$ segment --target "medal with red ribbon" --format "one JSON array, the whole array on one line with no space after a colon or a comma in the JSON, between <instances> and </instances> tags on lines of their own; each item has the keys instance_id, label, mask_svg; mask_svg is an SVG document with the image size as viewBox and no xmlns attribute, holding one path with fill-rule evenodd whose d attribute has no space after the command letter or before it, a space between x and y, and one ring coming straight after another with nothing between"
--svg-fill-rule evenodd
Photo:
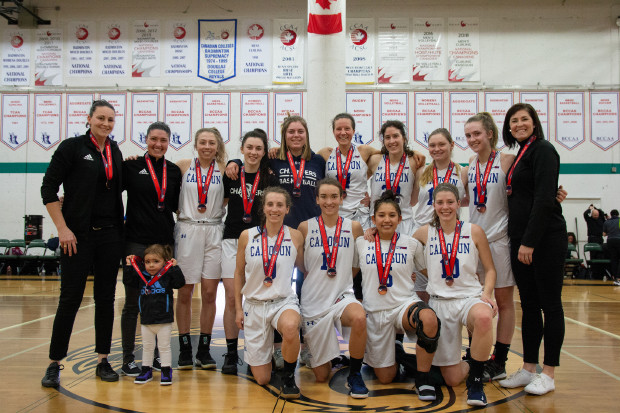
<instances>
[{"instance_id":1,"label":"medal with red ribbon","mask_svg":"<svg viewBox=\"0 0 620 413\"><path fill-rule=\"evenodd\" d=\"M334 278L337 274L336 269L336 262L339 245L339 242L343 219L342 217L338 217L331 252L330 251L324 222L322 216L318 216L318 223L325 256L327 265L327 274L330 278Z\"/></svg>"},{"instance_id":2,"label":"medal with red ribbon","mask_svg":"<svg viewBox=\"0 0 620 413\"><path fill-rule=\"evenodd\" d=\"M449 183L449 180L452 174L454 167L454 163L450 162L446 171L446 173L444 177L443 183ZM434 164L433 169L433 189L437 187L439 183L438 180L438 175L436 166Z\"/></svg>"},{"instance_id":3,"label":"medal with red ribbon","mask_svg":"<svg viewBox=\"0 0 620 413\"><path fill-rule=\"evenodd\" d=\"M399 163L397 171L395 176L394 183L391 182L390 175L390 165L389 154L385 156L385 179L386 191L391 190L396 194L404 167L407 157L406 153L403 153L402 157ZM395 188L393 191L391 188Z\"/></svg>"},{"instance_id":4,"label":"medal with red ribbon","mask_svg":"<svg viewBox=\"0 0 620 413\"><path fill-rule=\"evenodd\" d=\"M276 261L279 254L284 235L284 226L282 226L279 231L271 256L269 256L267 231L266 227L263 227L261 233L263 266L265 277L263 283L267 288L271 286L276 275L275 270Z\"/></svg>"},{"instance_id":5,"label":"medal with red ribbon","mask_svg":"<svg viewBox=\"0 0 620 413\"><path fill-rule=\"evenodd\" d=\"M200 213L206 213L207 195L209 189L214 168L215 164L215 160L212 160L206 177L206 181L203 186L202 177L200 162L198 158L195 158L196 181L198 193L198 206L197 208Z\"/></svg>"},{"instance_id":6,"label":"medal with red ribbon","mask_svg":"<svg viewBox=\"0 0 620 413\"><path fill-rule=\"evenodd\" d=\"M342 164L341 153L339 149L340 148L336 148L336 160L337 174L337 178L341 185L343 190L343 198L346 197L346 189L348 174L349 169L352 158L353 152L353 147L351 146L348 152L345 163L344 168Z\"/></svg>"},{"instance_id":7,"label":"medal with red ribbon","mask_svg":"<svg viewBox=\"0 0 620 413\"><path fill-rule=\"evenodd\" d=\"M536 136L531 136L528 140L519 154L513 163L509 171L507 178L507 183L506 192L509 197L512 193L512 176L517 165L531 144L536 140Z\"/></svg>"},{"instance_id":8,"label":"medal with red ribbon","mask_svg":"<svg viewBox=\"0 0 620 413\"><path fill-rule=\"evenodd\" d=\"M449 258L448 256L446 243L444 234L443 230L440 226L437 230L440 243L440 247L443 261L444 272L446 276L445 281L448 286L452 286L454 282L454 271L457 253L459 242L462 223L461 221L457 221L454 233L451 252Z\"/></svg>"},{"instance_id":9,"label":"medal with red ribbon","mask_svg":"<svg viewBox=\"0 0 620 413\"><path fill-rule=\"evenodd\" d=\"M496 151L492 151L486 164L484 174L481 181L480 167L479 169L479 163L476 159L475 177L476 181L477 199L478 202L476 208L478 212L483 213L486 211L486 205L487 185L490 172L491 172L495 157L496 157Z\"/></svg>"},{"instance_id":10,"label":"medal with red ribbon","mask_svg":"<svg viewBox=\"0 0 620 413\"><path fill-rule=\"evenodd\" d=\"M303 175L305 167L305 159L302 157L300 160L300 165L299 172L296 170L293 158L289 150L287 153L287 157L293 178L293 186L292 195L295 197L301 197L301 186L303 178Z\"/></svg>"},{"instance_id":11,"label":"medal with red ribbon","mask_svg":"<svg viewBox=\"0 0 620 413\"><path fill-rule=\"evenodd\" d=\"M394 233L391 239L385 264L384 264L382 255L380 239L378 232L375 235L375 250L377 270L378 270L379 284L378 291L380 295L384 295L388 292L388 287L387 285L394 253L398 236L397 232Z\"/></svg>"},{"instance_id":12,"label":"medal with red ribbon","mask_svg":"<svg viewBox=\"0 0 620 413\"><path fill-rule=\"evenodd\" d=\"M164 267L158 271L158 273L152 276L152 277L148 282L145 276L151 277L150 273L140 270L139 263L142 263L142 258L134 256L131 260L131 264L134 269L143 281L145 284L145 293L149 295L149 287L157 282L173 265L172 261L168 261Z\"/></svg>"},{"instance_id":13,"label":"medal with red ribbon","mask_svg":"<svg viewBox=\"0 0 620 413\"><path fill-rule=\"evenodd\" d=\"M245 170L243 165L241 171L240 179L244 213L243 218L242 217L244 223L250 223L252 219L251 214L252 207L260 178L260 170L256 172L256 175L251 189L251 193L248 198L245 176Z\"/></svg>"},{"instance_id":14,"label":"medal with red ribbon","mask_svg":"<svg viewBox=\"0 0 620 413\"><path fill-rule=\"evenodd\" d=\"M167 185L167 166L165 158L163 161L162 184L160 186L151 161L150 157L147 152L144 156L149 172L157 193L158 202L157 206L157 210L161 212L165 211L165 206L164 202Z\"/></svg>"},{"instance_id":15,"label":"medal with red ribbon","mask_svg":"<svg viewBox=\"0 0 620 413\"><path fill-rule=\"evenodd\" d=\"M113 169L110 140L107 137L105 143L104 150L101 149L97 141L91 132L90 137L91 141L100 153L102 158L105 171L106 179L106 188L109 189L111 188L110 183L113 177ZM103 154L105 150L105 155Z\"/></svg>"}]
</instances>

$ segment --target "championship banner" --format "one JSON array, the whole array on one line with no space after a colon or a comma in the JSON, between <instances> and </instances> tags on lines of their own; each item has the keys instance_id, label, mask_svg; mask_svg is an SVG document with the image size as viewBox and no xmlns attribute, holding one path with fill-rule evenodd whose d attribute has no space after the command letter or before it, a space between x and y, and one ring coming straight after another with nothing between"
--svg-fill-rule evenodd
<instances>
[{"instance_id":1,"label":"championship banner","mask_svg":"<svg viewBox=\"0 0 620 413\"><path fill-rule=\"evenodd\" d=\"M132 77L160 77L160 72L161 61L160 52L160 24L159 20L134 20L133 25L132 65ZM131 140L135 139L132 135Z\"/></svg>"},{"instance_id":2,"label":"championship banner","mask_svg":"<svg viewBox=\"0 0 620 413\"><path fill-rule=\"evenodd\" d=\"M203 115L202 124L202 128L210 128L214 127L218 129L225 143L229 142L230 138L230 93L203 93L203 104L202 111Z\"/></svg>"},{"instance_id":3,"label":"championship banner","mask_svg":"<svg viewBox=\"0 0 620 413\"><path fill-rule=\"evenodd\" d=\"M19 86L28 86L30 83L31 69L31 35L29 30L17 29L4 29L2 41L2 85Z\"/></svg>"},{"instance_id":4,"label":"championship banner","mask_svg":"<svg viewBox=\"0 0 620 413\"><path fill-rule=\"evenodd\" d=\"M173 149L178 150L192 141L192 93L186 93L179 94L173 93L166 93L164 104L164 122L169 125L171 132L170 140L169 144Z\"/></svg>"},{"instance_id":5,"label":"championship banner","mask_svg":"<svg viewBox=\"0 0 620 413\"><path fill-rule=\"evenodd\" d=\"M308 25L307 30L309 34L327 35L339 33L343 31L342 22L342 5L343 1L333 0L308 0Z\"/></svg>"},{"instance_id":6,"label":"championship banner","mask_svg":"<svg viewBox=\"0 0 620 413\"><path fill-rule=\"evenodd\" d=\"M266 84L271 82L272 40L268 33L273 33L270 20L252 19L242 21L240 25L239 42L239 47L238 70L243 77L251 78L253 82L260 84Z\"/></svg>"},{"instance_id":7,"label":"championship banner","mask_svg":"<svg viewBox=\"0 0 620 413\"><path fill-rule=\"evenodd\" d=\"M585 123L584 92L556 92L555 96L556 100L555 128L556 132L556 141L570 151L585 141Z\"/></svg>"},{"instance_id":8,"label":"championship banner","mask_svg":"<svg viewBox=\"0 0 620 413\"><path fill-rule=\"evenodd\" d=\"M164 45L164 49L163 70L164 76L175 77L194 76L196 64L195 55L195 35L193 32L193 25L186 21L167 21L165 26Z\"/></svg>"},{"instance_id":9,"label":"championship banner","mask_svg":"<svg viewBox=\"0 0 620 413\"><path fill-rule=\"evenodd\" d=\"M63 63L63 49L62 30L49 28L44 30L36 30L35 55L35 86L57 86L62 85L63 81L62 69Z\"/></svg>"},{"instance_id":10,"label":"championship banner","mask_svg":"<svg viewBox=\"0 0 620 413\"><path fill-rule=\"evenodd\" d=\"M465 151L468 147L464 131L464 127L467 120L478 112L478 92L449 92L450 112L450 132L456 145Z\"/></svg>"},{"instance_id":11,"label":"championship banner","mask_svg":"<svg viewBox=\"0 0 620 413\"><path fill-rule=\"evenodd\" d=\"M539 119L544 129L545 137L548 141L550 139L549 134L549 124L548 120L549 108L549 92L520 92L520 102L530 104L536 111L539 117Z\"/></svg>"},{"instance_id":12,"label":"championship banner","mask_svg":"<svg viewBox=\"0 0 620 413\"><path fill-rule=\"evenodd\" d=\"M28 121L29 113L29 94L2 94L2 111L1 130L2 132L1 139L3 143L13 150L17 149L26 143L29 139L29 125Z\"/></svg>"},{"instance_id":13,"label":"championship banner","mask_svg":"<svg viewBox=\"0 0 620 413\"><path fill-rule=\"evenodd\" d=\"M273 57L272 80L273 84L299 84L303 83L304 62L304 53L303 34L302 29L305 22L301 19L275 19L273 22Z\"/></svg>"},{"instance_id":14,"label":"championship banner","mask_svg":"<svg viewBox=\"0 0 620 413\"><path fill-rule=\"evenodd\" d=\"M617 144L620 138L619 105L619 92L590 92L590 110L591 142L603 149L607 150Z\"/></svg>"},{"instance_id":15,"label":"championship banner","mask_svg":"<svg viewBox=\"0 0 620 413\"><path fill-rule=\"evenodd\" d=\"M230 19L228 20L198 20L199 26L199 40L198 77L214 83L219 83L232 78L236 76L237 19Z\"/></svg>"},{"instance_id":16,"label":"championship banner","mask_svg":"<svg viewBox=\"0 0 620 413\"><path fill-rule=\"evenodd\" d=\"M442 18L432 18L420 19L413 19L413 38L412 51L413 81L446 81L446 47L445 20Z\"/></svg>"},{"instance_id":17,"label":"championship banner","mask_svg":"<svg viewBox=\"0 0 620 413\"><path fill-rule=\"evenodd\" d=\"M128 75L129 71L129 49L128 44L129 34L128 23L119 21L110 21L101 23L99 33L99 37L100 53L98 54L99 76L104 77L124 77Z\"/></svg>"},{"instance_id":18,"label":"championship banner","mask_svg":"<svg viewBox=\"0 0 620 413\"><path fill-rule=\"evenodd\" d=\"M378 83L409 83L410 74L411 68L409 60L410 49L409 38L409 19L405 18L397 18L395 19L379 19L378 28L378 54L377 58L378 76Z\"/></svg>"},{"instance_id":19,"label":"championship banner","mask_svg":"<svg viewBox=\"0 0 620 413\"><path fill-rule=\"evenodd\" d=\"M347 84L374 84L375 80L374 33L375 28L374 19L363 19L347 19L347 30L345 56L345 68L346 72L345 77Z\"/></svg>"},{"instance_id":20,"label":"championship banner","mask_svg":"<svg viewBox=\"0 0 620 413\"><path fill-rule=\"evenodd\" d=\"M50 149L59 143L61 139L61 123L60 119L61 113L61 94L34 94L34 142L46 150Z\"/></svg>"},{"instance_id":21,"label":"championship banner","mask_svg":"<svg viewBox=\"0 0 620 413\"><path fill-rule=\"evenodd\" d=\"M143 150L147 149L146 139L147 137L147 130L150 125L158 120L159 116L159 93L136 93L132 95L132 113L130 138L132 142Z\"/></svg>"},{"instance_id":22,"label":"championship banner","mask_svg":"<svg viewBox=\"0 0 620 413\"><path fill-rule=\"evenodd\" d=\"M241 134L243 135L247 132L251 131L256 128L259 128L265 131L269 137L269 93L241 93Z\"/></svg>"},{"instance_id":23,"label":"championship banner","mask_svg":"<svg viewBox=\"0 0 620 413\"><path fill-rule=\"evenodd\" d=\"M81 22L77 23L69 23L67 29L67 52L66 77L92 77L96 72L95 66L96 44L96 26L94 22Z\"/></svg>"},{"instance_id":24,"label":"championship banner","mask_svg":"<svg viewBox=\"0 0 620 413\"><path fill-rule=\"evenodd\" d=\"M126 140L126 125L127 103L127 93L118 93L116 94L100 94L100 99L108 101L115 109L116 116L115 117L115 127L109 137L120 145Z\"/></svg>"},{"instance_id":25,"label":"championship banner","mask_svg":"<svg viewBox=\"0 0 620 413\"><path fill-rule=\"evenodd\" d=\"M276 143L281 144L281 126L284 121L284 119L290 115L303 116L302 92L282 93L275 92L274 95L274 126L273 139Z\"/></svg>"},{"instance_id":26,"label":"championship banner","mask_svg":"<svg viewBox=\"0 0 620 413\"><path fill-rule=\"evenodd\" d=\"M93 101L93 94L75 94L67 93L66 98L66 108L65 131L64 138L76 137L83 135L87 128L86 126L88 114Z\"/></svg>"},{"instance_id":27,"label":"championship banner","mask_svg":"<svg viewBox=\"0 0 620 413\"><path fill-rule=\"evenodd\" d=\"M346 95L346 112L352 115L355 120L355 133L352 142L358 145L369 144L374 140L374 96L373 92L348 92Z\"/></svg>"},{"instance_id":28,"label":"championship banner","mask_svg":"<svg viewBox=\"0 0 620 413\"><path fill-rule=\"evenodd\" d=\"M380 92L380 125L389 120L398 120L404 123L405 127L408 128L408 92Z\"/></svg>"},{"instance_id":29,"label":"championship banner","mask_svg":"<svg viewBox=\"0 0 620 413\"><path fill-rule=\"evenodd\" d=\"M448 46L448 57L449 63L448 76L448 80L452 82L475 81L480 81L480 58L479 35L479 18L467 18L463 19L455 18L450 18L449 23Z\"/></svg>"},{"instance_id":30,"label":"championship banner","mask_svg":"<svg viewBox=\"0 0 620 413\"><path fill-rule=\"evenodd\" d=\"M491 114L498 128L498 137L497 148L500 149L504 147L503 136L502 132L506 113L513 104L514 102L513 92L485 92L485 111Z\"/></svg>"},{"instance_id":31,"label":"championship banner","mask_svg":"<svg viewBox=\"0 0 620 413\"><path fill-rule=\"evenodd\" d=\"M415 141L424 147L428 149L428 139L431 133L436 129L443 127L443 92L416 92L414 95L414 127Z\"/></svg>"}]
</instances>

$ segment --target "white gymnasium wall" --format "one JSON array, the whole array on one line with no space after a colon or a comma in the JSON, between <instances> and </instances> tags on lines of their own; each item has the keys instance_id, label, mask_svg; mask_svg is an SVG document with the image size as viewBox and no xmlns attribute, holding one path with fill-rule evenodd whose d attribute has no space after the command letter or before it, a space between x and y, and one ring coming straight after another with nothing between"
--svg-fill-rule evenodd
<instances>
[{"instance_id":1,"label":"white gymnasium wall","mask_svg":"<svg viewBox=\"0 0 620 413\"><path fill-rule=\"evenodd\" d=\"M550 115L554 113L554 91L583 91L594 90L618 90L620 86L620 30L616 25L616 19L620 14L620 0L527 0L520 2L501 0L491 2L484 0L464 1L392 1L348 0L347 5L347 18L430 17L478 17L480 21L481 82L466 84L450 84L442 82L395 85L355 86L348 90L375 91L375 131L379 128L379 92L392 90L409 91L410 126L413 122L412 105L414 93L425 89L446 92L444 98L445 125L449 125L447 110L447 92L462 89L479 91L480 111L484 100L483 90L505 90L514 91L514 101L518 101L519 91L532 90L550 91ZM194 93L192 130L201 128L202 92L231 92L231 140L227 145L229 157L238 157L240 98L241 91L270 92L270 112L273 107L273 92L297 90L305 92L305 85L290 87L245 84L241 78L218 85L196 78L92 79L64 78L66 86L53 88L22 88L0 87L0 93L24 92L30 94L30 142L14 151L0 143L0 173L0 188L0 237L14 238L23 237L23 215L44 214L44 238L56 232L40 201L41 172L22 173L28 168L36 170L49 160L53 151L47 151L32 142L32 123L33 93L144 91L156 89L160 94L160 111L163 117L163 92L186 90ZM190 1L135 0L131 2L112 0L101 3L70 0L66 1L32 1L40 16L52 20L51 27L62 28L66 35L68 23L86 20L97 22L113 19L129 22L141 19L158 19L162 22L175 19L183 19L195 23L199 19L220 19L260 17L265 19L288 18L306 18L307 0L247 2L238 0ZM575 217L582 224L581 213L592 199L606 211L620 207L620 178L611 172L611 166L618 166L620 155L620 143L605 152L589 142L589 119L586 115L586 141L571 151L556 144L564 167L560 182L569 190L569 198L564 207L569 230L574 230ZM177 151L170 148L167 157L173 161L192 156L191 144ZM332 137L312 135L312 131L320 129L311 125L312 146L316 149L331 143ZM142 150L128 140L120 146L125 155L140 154ZM457 162L466 162L471 152L456 148L454 157ZM550 118L550 135L553 141L555 130L554 120ZM306 68L306 70L323 70L329 77L329 68ZM10 28L3 19L0 23L0 30ZM272 113L270 117L270 135L274 135ZM585 231L580 227L580 239L585 239ZM304 102L304 113L311 111ZM415 149L425 152L417 143ZM587 97L585 113L589 113ZM128 134L130 127L128 118L126 128ZM66 101L63 93L63 114ZM577 164L585 164L581 170Z\"/></svg>"}]
</instances>

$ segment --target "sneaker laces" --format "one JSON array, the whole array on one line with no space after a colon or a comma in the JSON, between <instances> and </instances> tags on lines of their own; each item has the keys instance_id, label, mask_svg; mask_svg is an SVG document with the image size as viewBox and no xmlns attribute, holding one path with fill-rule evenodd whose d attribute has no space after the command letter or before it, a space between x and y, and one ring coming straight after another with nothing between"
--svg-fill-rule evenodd
<instances>
[{"instance_id":1,"label":"sneaker laces","mask_svg":"<svg viewBox=\"0 0 620 413\"><path fill-rule=\"evenodd\" d=\"M240 366L244 365L243 364L243 362L238 355L238 353L227 353L223 354L223 357L229 357L229 359L237 358L236 359L236 364Z\"/></svg>"},{"instance_id":2,"label":"sneaker laces","mask_svg":"<svg viewBox=\"0 0 620 413\"><path fill-rule=\"evenodd\" d=\"M58 374L59 374L60 370L64 370L64 366L63 364L53 363L49 363L51 364L47 367L46 372L45 378L48 379L51 377L55 378Z\"/></svg>"}]
</instances>

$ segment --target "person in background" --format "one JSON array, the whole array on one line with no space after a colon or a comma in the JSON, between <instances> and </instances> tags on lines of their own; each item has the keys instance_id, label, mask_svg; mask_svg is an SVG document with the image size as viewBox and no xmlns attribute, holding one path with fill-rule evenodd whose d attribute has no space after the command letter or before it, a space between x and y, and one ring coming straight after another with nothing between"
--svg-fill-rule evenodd
<instances>
[{"instance_id":1,"label":"person in background","mask_svg":"<svg viewBox=\"0 0 620 413\"><path fill-rule=\"evenodd\" d=\"M584 211L583 215L586 222L587 226L588 243L594 243L603 244L603 227L605 220L605 213L601 209L597 208L591 203L587 210Z\"/></svg>"},{"instance_id":2,"label":"person in background","mask_svg":"<svg viewBox=\"0 0 620 413\"><path fill-rule=\"evenodd\" d=\"M603 235L607 236L607 247L611 261L611 274L614 279L614 285L620 286L620 226L619 213L617 209L613 209L610 213L611 218L604 222L603 231Z\"/></svg>"}]
</instances>

